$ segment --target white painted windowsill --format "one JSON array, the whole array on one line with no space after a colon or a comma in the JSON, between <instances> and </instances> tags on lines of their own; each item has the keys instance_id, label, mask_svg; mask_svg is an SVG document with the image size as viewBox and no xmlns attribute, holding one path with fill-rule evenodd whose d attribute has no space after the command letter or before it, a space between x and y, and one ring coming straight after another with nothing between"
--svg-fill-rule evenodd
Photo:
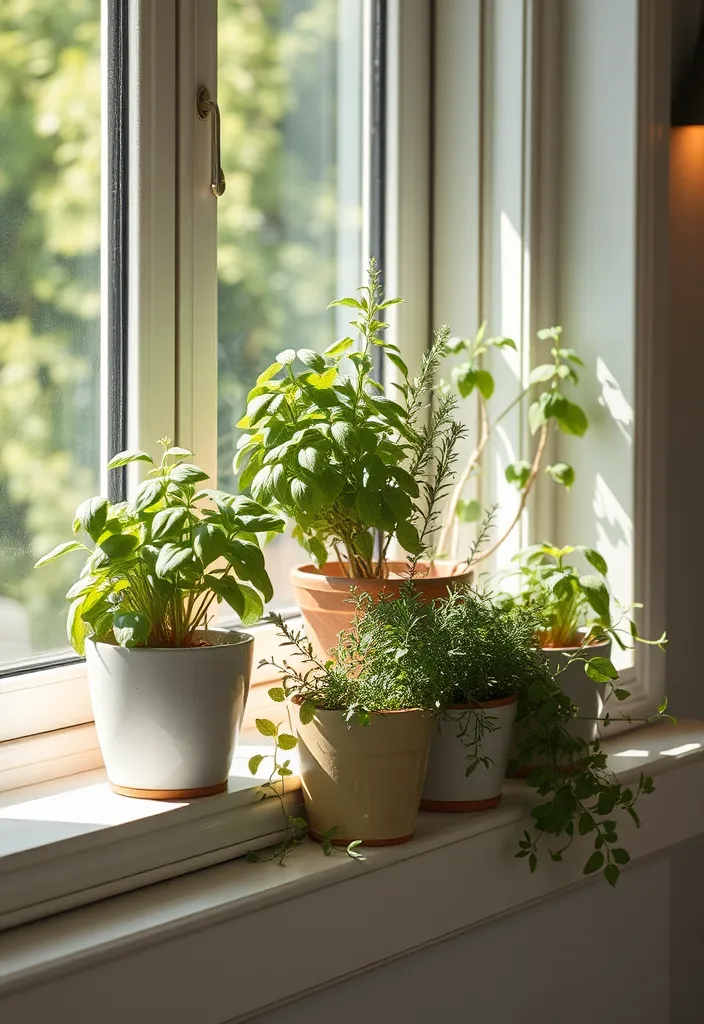
<instances>
[{"instance_id":1,"label":"white painted windowsill","mask_svg":"<svg viewBox=\"0 0 704 1024\"><path fill-rule=\"evenodd\" d=\"M306 842L291 854L285 865L250 863L241 858L13 929L0 936L0 1019L19 1024L43 1019L46 1007L57 1001L72 1024L167 1021L171 1024L220 1024L242 1019L383 961L416 949L584 881L581 873L586 849L575 844L562 864L552 864L545 854L535 874L513 856L533 800L524 783L508 782L502 805L493 811L470 815L420 814L416 837L406 845L365 851L365 861L353 861L341 853L326 858L315 844ZM652 726L608 741L607 746L620 777L628 780L644 769L655 776L656 792L642 801L640 831L628 822L619 827L622 841L635 861L704 832L704 723L682 721L675 726ZM606 885L600 877L589 884Z\"/></svg>"}]
</instances>

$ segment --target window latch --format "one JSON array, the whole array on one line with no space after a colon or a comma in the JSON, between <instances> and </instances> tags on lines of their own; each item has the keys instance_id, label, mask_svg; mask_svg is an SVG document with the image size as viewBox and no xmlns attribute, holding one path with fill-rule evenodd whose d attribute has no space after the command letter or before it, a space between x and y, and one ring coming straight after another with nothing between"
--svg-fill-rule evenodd
<instances>
[{"instance_id":1,"label":"window latch","mask_svg":"<svg viewBox=\"0 0 704 1024\"><path fill-rule=\"evenodd\" d=\"M220 115L218 104L213 99L207 87L203 86L198 89L197 100L197 113L202 120L206 120L209 115L211 116L211 189L215 197L221 197L225 190L225 179L221 164Z\"/></svg>"}]
</instances>

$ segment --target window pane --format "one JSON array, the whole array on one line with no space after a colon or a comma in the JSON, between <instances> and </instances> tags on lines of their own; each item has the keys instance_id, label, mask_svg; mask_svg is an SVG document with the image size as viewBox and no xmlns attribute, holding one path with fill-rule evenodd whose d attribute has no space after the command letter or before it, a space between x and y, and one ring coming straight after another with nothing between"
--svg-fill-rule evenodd
<instances>
[{"instance_id":1,"label":"window pane","mask_svg":"<svg viewBox=\"0 0 704 1024\"><path fill-rule=\"evenodd\" d=\"M67 650L64 595L73 580L77 565L74 554L35 573L34 560L67 537L77 502L99 489L100 209L100 0L33 0L5 0L0 6L0 668L33 656Z\"/></svg>"},{"instance_id":2,"label":"window pane","mask_svg":"<svg viewBox=\"0 0 704 1024\"><path fill-rule=\"evenodd\" d=\"M222 160L228 187L218 205L219 341L219 485L228 490L234 486L232 462L248 392L257 377L283 348L324 348L347 333L345 312L325 310L330 299L354 290L360 284L362 211L362 4L361 0L219 0L219 67L218 96L222 117ZM274 606L284 607L293 603L288 581L289 567L306 559L304 551L289 537L280 537L269 547L267 560L276 594Z\"/></svg>"}]
</instances>

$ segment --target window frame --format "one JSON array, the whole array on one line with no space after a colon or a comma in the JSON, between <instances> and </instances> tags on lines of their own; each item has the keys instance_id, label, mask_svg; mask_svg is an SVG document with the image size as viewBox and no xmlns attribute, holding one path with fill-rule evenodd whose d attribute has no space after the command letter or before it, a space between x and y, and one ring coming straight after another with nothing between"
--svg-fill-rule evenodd
<instances>
[{"instance_id":1,"label":"window frame","mask_svg":"<svg viewBox=\"0 0 704 1024\"><path fill-rule=\"evenodd\" d=\"M126 0L131 61L127 94L131 126L127 187L129 264L127 270L129 300L114 298L127 324L127 345L118 351L127 364L128 445L144 447L165 434L198 451L201 465L215 473L217 458L217 332L216 201L209 189L209 124L195 117L196 88L203 83L217 96L217 0L166 5L156 0ZM413 297L413 303L392 308L390 335L402 338L409 367L417 368L439 309L474 323L488 285L486 228L479 215L483 185L491 169L478 141L486 129L486 0L387 0L385 229L387 291ZM636 501L636 588L646 602L641 624L644 635L659 635L664 620L663 561L665 548L664 463L662 412L650 397L664 363L664 308L654 283L662 277L664 256L657 240L666 210L666 131L669 91L664 60L657 47L664 15L645 0L638 2L638 132L636 274ZM558 153L552 80L560 61L560 5L531 0L525 5L509 4L519 24L524 65L522 194L531 244L541 237L531 265L522 264L523 330L532 332L554 307L554 270L559 248L557 213L545 187L546 171ZM0 747L15 779L61 736L60 766L47 755L46 770L61 774L84 770L90 721L84 662L74 661L0 679ZM640 651L636 669L640 692L627 709L634 716L652 713L664 694L665 670L660 652ZM463 187L462 210L471 230L467 272L448 282L442 275L443 260L458 259L459 238L452 249L444 243L453 208L452 191ZM478 29L471 61L450 28L453 15L469 18ZM551 521L550 509L538 494L531 523L543 533ZM458 176L456 156L463 150L476 155L466 177ZM259 655L271 641L265 627L254 627ZM476 290L476 302L461 293L469 276ZM432 109L433 86L445 110ZM75 735L75 760L70 758L71 736Z\"/></svg>"}]
</instances>

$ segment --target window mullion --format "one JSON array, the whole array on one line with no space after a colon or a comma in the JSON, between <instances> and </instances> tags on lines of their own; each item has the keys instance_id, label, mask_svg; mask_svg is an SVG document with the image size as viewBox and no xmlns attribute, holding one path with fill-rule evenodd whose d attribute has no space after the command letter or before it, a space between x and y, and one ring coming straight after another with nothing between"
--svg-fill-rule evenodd
<instances>
[{"instance_id":1,"label":"window mullion","mask_svg":"<svg viewBox=\"0 0 704 1024\"><path fill-rule=\"evenodd\" d=\"M197 90L205 85L215 101L217 96L217 0L202 0L197 5L188 0L180 0L178 7L177 157L178 177L176 240L177 260L176 309L176 432L178 443L197 452L198 464L217 480L217 335L218 313L217 263L217 200L210 187L212 115L202 121L196 113Z\"/></svg>"},{"instance_id":2,"label":"window mullion","mask_svg":"<svg viewBox=\"0 0 704 1024\"><path fill-rule=\"evenodd\" d=\"M128 382L129 408L128 439L130 446L152 449L157 438L176 435L175 383L176 379L175 321L176 269L176 127L175 123L176 69L176 19L173 5L154 0L131 0L129 9L130 63L129 90L130 129L129 193L130 227Z\"/></svg>"}]
</instances>

